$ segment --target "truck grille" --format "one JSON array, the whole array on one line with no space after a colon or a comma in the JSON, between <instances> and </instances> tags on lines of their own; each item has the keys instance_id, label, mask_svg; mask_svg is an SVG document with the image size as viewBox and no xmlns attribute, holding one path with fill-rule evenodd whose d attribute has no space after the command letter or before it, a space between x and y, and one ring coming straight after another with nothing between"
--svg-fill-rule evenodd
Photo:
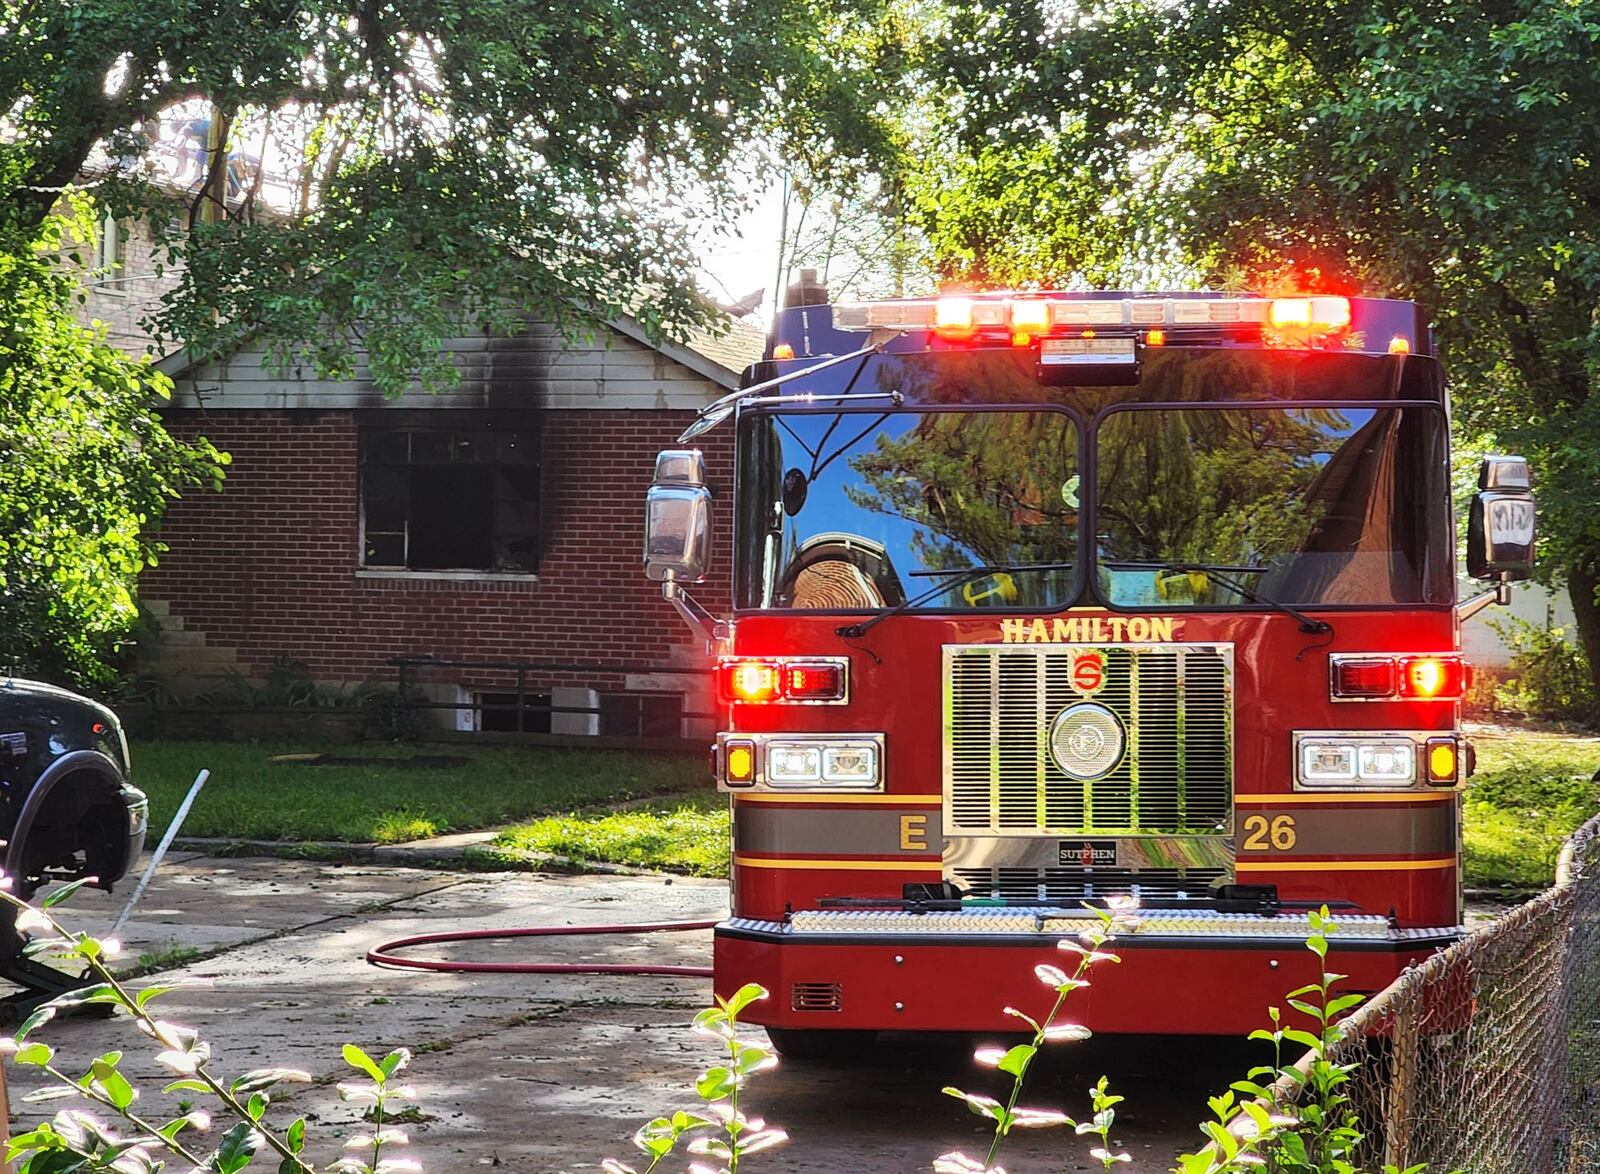
<instances>
[{"instance_id":1,"label":"truck grille","mask_svg":"<svg viewBox=\"0 0 1600 1174\"><path fill-rule=\"evenodd\" d=\"M1110 868L1066 868L981 867L952 869L952 875L971 897L1001 898L1014 903L1073 904L1096 898L1117 895L1134 895L1142 898L1187 896L1205 897L1213 881L1228 879L1228 870L1222 868L1160 869L1133 870Z\"/></svg>"},{"instance_id":2,"label":"truck grille","mask_svg":"<svg viewBox=\"0 0 1600 1174\"><path fill-rule=\"evenodd\" d=\"M1077 834L1166 835L1224 833L1230 825L1232 782L1232 646L1224 644L1060 645L1022 647L985 645L946 646L944 653L945 697L944 754L947 834L1073 835ZM1117 764L1104 776L1085 781L1068 776L1058 765L1050 746L1051 725L1063 709L1090 699L1114 713L1126 731L1126 745ZM1104 655L1103 687L1088 697L1073 687L1073 659L1086 650Z\"/></svg>"}]
</instances>

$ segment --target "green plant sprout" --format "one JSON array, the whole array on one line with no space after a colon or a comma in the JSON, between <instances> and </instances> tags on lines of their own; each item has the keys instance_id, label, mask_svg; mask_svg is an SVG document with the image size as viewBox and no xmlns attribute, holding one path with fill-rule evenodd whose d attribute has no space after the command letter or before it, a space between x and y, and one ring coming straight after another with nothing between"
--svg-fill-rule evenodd
<instances>
[{"instance_id":1,"label":"green plant sprout","mask_svg":"<svg viewBox=\"0 0 1600 1174\"><path fill-rule=\"evenodd\" d=\"M1101 1141L1090 1153L1107 1169L1129 1160L1129 1155L1111 1152L1109 1134L1115 1116L1114 1105L1123 1099L1109 1094L1105 1077L1091 1091L1095 1116L1082 1124L1060 1111L1017 1107L1029 1069L1040 1048L1048 1042L1074 1042L1088 1039L1092 1033L1082 1025L1056 1022L1072 992L1089 987L1088 971L1096 964L1121 961L1117 955L1102 951L1103 946L1136 923L1137 902L1131 898L1112 898L1105 908L1086 906L1098 921L1076 939L1058 942L1058 949L1077 958L1071 974L1049 963L1039 963L1033 970L1039 981L1057 994L1053 1006L1041 1021L1015 1008L1005 1007L1005 1014L1020 1019L1034 1029L1032 1040L1007 1049L985 1048L975 1052L975 1059L1013 1077L1007 1102L947 1086L942 1092L965 1102L973 1113L994 1122L988 1151L981 1162L957 1150L937 1157L933 1169L940 1174L1005 1174L996 1162L1005 1139L1013 1129L1071 1125L1079 1135L1095 1134Z\"/></svg>"},{"instance_id":2,"label":"green plant sprout","mask_svg":"<svg viewBox=\"0 0 1600 1174\"><path fill-rule=\"evenodd\" d=\"M743 986L728 999L715 995L715 1004L695 1015L692 1031L718 1040L726 1053L726 1061L706 1068L695 1081L695 1091L704 1104L704 1111L679 1111L651 1120L634 1133L633 1144L650 1159L642 1174L654 1172L687 1137L687 1151L694 1156L714 1160L716 1166L697 1161L690 1166L691 1174L737 1174L743 1158L787 1141L787 1133L746 1115L740 1103L744 1086L749 1077L777 1066L777 1058L771 1049L738 1037L738 1013L753 1003L768 997L766 989L754 983ZM606 1159L601 1168L608 1174L639 1174L635 1168L614 1159Z\"/></svg>"},{"instance_id":3,"label":"green plant sprout","mask_svg":"<svg viewBox=\"0 0 1600 1174\"><path fill-rule=\"evenodd\" d=\"M1305 946L1319 959L1319 978L1287 994L1288 1005L1314 1022L1315 1032L1284 1025L1281 1009L1268 1008L1273 1029L1252 1031L1249 1039L1270 1041L1274 1050L1274 1063L1252 1068L1245 1079L1233 1082L1229 1090L1208 1100L1214 1117L1200 1126L1208 1141L1201 1150L1180 1156L1175 1174L1236 1174L1269 1170L1277 1174L1360 1174L1354 1155L1365 1138L1345 1088L1358 1064L1331 1062L1329 1053L1342 1037L1341 1019L1365 999L1360 993L1334 994L1334 988L1348 976L1332 972L1327 965L1328 936L1338 930L1325 906L1308 914L1310 930ZM1304 1071L1283 1059L1285 1042L1307 1048ZM1381 1174L1423 1174L1425 1164L1402 1168L1387 1163ZM1285 1104L1281 1089L1292 1088L1303 1093L1299 1104Z\"/></svg>"},{"instance_id":4,"label":"green plant sprout","mask_svg":"<svg viewBox=\"0 0 1600 1174\"><path fill-rule=\"evenodd\" d=\"M4 1158L21 1174L153 1174L167 1166L163 1154L205 1174L239 1174L261 1155L270 1155L279 1174L314 1174L307 1152L307 1128L304 1116L279 1129L266 1119L275 1087L311 1081L309 1073L282 1067L257 1068L230 1081L212 1070L209 1044L193 1029L156 1017L151 1008L155 1000L185 984L167 981L132 990L108 968L119 944L68 928L51 912L94 878L79 879L52 892L36 907L14 896L8 879L0 878L0 901L11 907L17 933L30 935L23 953L84 965L86 985L42 1005L23 1022L13 1038L0 1041L14 1064L36 1068L54 1082L24 1096L26 1102L85 1101L122 1123L114 1127L89 1110L76 1106L60 1109L51 1120L8 1139ZM91 1061L87 1071L75 1078L61 1067L53 1047L29 1037L62 1011L85 1005L102 1005L127 1018L160 1049L155 1060L177 1076L162 1091L200 1094L215 1099L218 1115L233 1122L210 1149L196 1141L212 1127L212 1113L184 1102L183 1114L158 1124L136 1109L141 1095L121 1069L122 1051L109 1051ZM382 1110L389 1101L413 1097L413 1091L390 1083L410 1058L403 1048L375 1061L355 1045L345 1045L344 1057L370 1084L340 1084L342 1099L375 1102L378 1114L375 1131L349 1139L345 1147L360 1152L339 1158L326 1168L329 1174L380 1174L421 1169L413 1162L386 1156L388 1148L406 1143L405 1134L382 1125Z\"/></svg>"}]
</instances>

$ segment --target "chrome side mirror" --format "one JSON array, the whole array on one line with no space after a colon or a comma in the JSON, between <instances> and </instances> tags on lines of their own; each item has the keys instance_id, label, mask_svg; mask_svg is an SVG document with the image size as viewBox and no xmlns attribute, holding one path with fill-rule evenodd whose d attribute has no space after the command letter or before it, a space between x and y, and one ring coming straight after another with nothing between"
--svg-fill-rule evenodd
<instances>
[{"instance_id":1,"label":"chrome side mirror","mask_svg":"<svg viewBox=\"0 0 1600 1174\"><path fill-rule=\"evenodd\" d=\"M647 493L643 562L648 580L699 583L705 579L711 544L712 496L704 481L704 458L698 449L671 449L658 454L653 482Z\"/></svg>"},{"instance_id":2,"label":"chrome side mirror","mask_svg":"<svg viewBox=\"0 0 1600 1174\"><path fill-rule=\"evenodd\" d=\"M1536 510L1527 460L1517 456L1491 456L1484 459L1480 468L1479 491L1471 501L1467 546L1468 575L1475 579L1507 582L1525 580L1531 576L1534 564Z\"/></svg>"}]
</instances>

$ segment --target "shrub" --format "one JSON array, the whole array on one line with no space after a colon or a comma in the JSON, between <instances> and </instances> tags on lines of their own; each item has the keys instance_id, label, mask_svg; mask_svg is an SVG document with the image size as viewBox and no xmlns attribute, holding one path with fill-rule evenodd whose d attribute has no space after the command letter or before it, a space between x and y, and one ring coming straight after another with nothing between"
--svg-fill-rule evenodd
<instances>
[{"instance_id":1,"label":"shrub","mask_svg":"<svg viewBox=\"0 0 1600 1174\"><path fill-rule=\"evenodd\" d=\"M1491 622L1494 629L1514 652L1505 679L1495 691L1495 708L1549 720L1589 722L1596 710L1593 683L1586 656L1580 646L1568 639L1565 628L1555 625L1538 625L1515 617Z\"/></svg>"}]
</instances>

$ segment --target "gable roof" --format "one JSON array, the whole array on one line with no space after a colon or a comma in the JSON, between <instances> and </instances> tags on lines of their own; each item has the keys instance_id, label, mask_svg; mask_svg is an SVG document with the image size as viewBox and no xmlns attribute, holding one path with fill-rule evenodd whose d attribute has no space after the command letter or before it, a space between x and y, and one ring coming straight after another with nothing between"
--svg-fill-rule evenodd
<instances>
[{"instance_id":1,"label":"gable roof","mask_svg":"<svg viewBox=\"0 0 1600 1174\"><path fill-rule=\"evenodd\" d=\"M607 324L618 333L673 360L694 373L729 390L736 390L746 367L764 358L766 341L764 333L755 325L728 316L729 329L720 335L707 331L695 331L683 344L667 340L652 342L641 324L631 317L620 317ZM184 347L157 360L154 366L170 378L179 379L207 360ZM242 348L251 340L248 336L238 344Z\"/></svg>"}]
</instances>

